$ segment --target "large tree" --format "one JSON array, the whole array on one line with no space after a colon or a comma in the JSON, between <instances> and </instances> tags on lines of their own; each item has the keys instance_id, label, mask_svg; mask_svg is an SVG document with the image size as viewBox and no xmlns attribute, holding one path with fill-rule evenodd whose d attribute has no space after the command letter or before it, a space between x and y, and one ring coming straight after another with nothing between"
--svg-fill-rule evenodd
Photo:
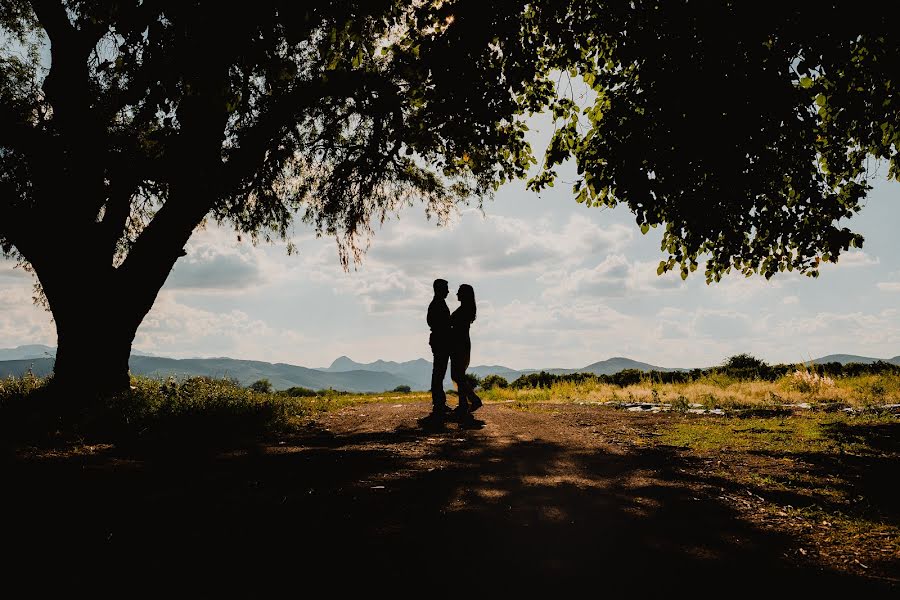
<instances>
[{"instance_id":1,"label":"large tree","mask_svg":"<svg viewBox=\"0 0 900 600\"><path fill-rule=\"evenodd\" d=\"M260 0L228 8L217 2L174 0L1 0L2 43L0 97L0 244L34 272L57 327L58 345L54 375L58 384L120 389L128 384L128 360L134 335L193 231L210 218L253 236L283 236L296 213L315 225L320 233L336 235L344 262L357 256L373 221L413 200L424 200L431 212L444 216L454 202L483 197L506 179L522 176L532 161L518 114L526 93L541 77L520 38L526 16L519 3L436 5L391 0L314 2Z\"/></svg>"},{"instance_id":2,"label":"large tree","mask_svg":"<svg viewBox=\"0 0 900 600\"><path fill-rule=\"evenodd\" d=\"M295 213L338 240L343 262L357 258L374 220L416 199L443 216L455 202L484 197L507 179L525 176L534 159L524 137L526 114L549 107L560 122L532 187L552 185L555 165L574 157L580 174L573 193L578 201L596 205L627 204L642 229L664 225L662 271L678 267L685 276L704 261L708 281L732 269L769 276L783 268L815 274L818 265L863 240L844 226L867 192L865 161L871 156L889 160L893 177L898 176L898 45L886 15L858 14L854 5L798 3L764 12L738 2L560 0L477 2L473 0L334 2L259 0L234 9L203 0L0 0L0 245L35 272L58 329L57 381L116 389L127 385L127 363L133 336L195 228L212 218L252 237L284 236ZM583 78L596 95L586 107L559 91L558 75Z\"/></svg>"}]
</instances>

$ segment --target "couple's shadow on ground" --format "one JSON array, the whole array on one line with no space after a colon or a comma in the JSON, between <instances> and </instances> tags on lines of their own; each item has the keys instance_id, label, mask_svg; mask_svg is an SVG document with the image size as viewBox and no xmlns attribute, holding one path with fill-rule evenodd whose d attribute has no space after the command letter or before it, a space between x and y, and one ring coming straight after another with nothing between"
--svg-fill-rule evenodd
<instances>
[{"instance_id":1,"label":"couple's shadow on ground","mask_svg":"<svg viewBox=\"0 0 900 600\"><path fill-rule=\"evenodd\" d=\"M479 419L472 414L461 416L450 414L441 416L430 414L418 419L417 422L420 428L425 431L445 431L452 428L471 430L478 430L483 429L485 422Z\"/></svg>"}]
</instances>

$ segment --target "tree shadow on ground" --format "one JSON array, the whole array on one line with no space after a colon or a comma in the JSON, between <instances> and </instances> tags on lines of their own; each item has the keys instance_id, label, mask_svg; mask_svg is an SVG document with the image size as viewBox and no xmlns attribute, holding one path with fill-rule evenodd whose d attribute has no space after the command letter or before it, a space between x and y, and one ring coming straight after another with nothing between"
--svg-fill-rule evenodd
<instances>
[{"instance_id":1,"label":"tree shadow on ground","mask_svg":"<svg viewBox=\"0 0 900 600\"><path fill-rule=\"evenodd\" d=\"M85 562L122 575L201 578L215 574L216 583L257 591L286 584L324 586L335 594L362 587L379 592L453 596L479 590L512 593L582 590L603 594L670 595L682 590L696 594L820 593L861 592L870 596L890 592L889 585L800 563L789 557L792 535L756 528L713 494L703 493L685 473L692 465L675 448L655 447L620 453L589 448L569 448L542 440L516 441L473 436L466 439L414 429L336 435L318 428L279 444L185 462L133 460L111 453L13 462L5 480L16 493L8 498L6 543L24 559L39 551L73 565Z\"/></svg>"},{"instance_id":2,"label":"tree shadow on ground","mask_svg":"<svg viewBox=\"0 0 900 600\"><path fill-rule=\"evenodd\" d=\"M789 486L797 486L797 491L765 489L760 487L760 491L779 504L797 507L817 506L829 511L841 512L865 518L872 518L900 527L900 504L896 500L896 482L900 467L900 423L857 424L842 422L823 424L826 436L839 444L837 453L813 452L778 452L766 450L753 450L751 454L776 460L788 459L802 464L809 481L804 485L773 473L773 478ZM810 492L817 487L828 488L832 493L831 498Z\"/></svg>"}]
</instances>

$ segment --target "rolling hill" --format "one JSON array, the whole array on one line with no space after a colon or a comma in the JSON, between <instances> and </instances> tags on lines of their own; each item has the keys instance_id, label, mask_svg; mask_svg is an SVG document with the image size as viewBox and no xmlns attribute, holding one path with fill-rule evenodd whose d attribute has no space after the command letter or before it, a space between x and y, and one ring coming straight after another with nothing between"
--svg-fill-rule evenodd
<instances>
[{"instance_id":1,"label":"rolling hill","mask_svg":"<svg viewBox=\"0 0 900 600\"><path fill-rule=\"evenodd\" d=\"M382 392L405 384L416 391L430 389L432 363L424 359L401 362L379 360L371 363L358 363L345 356L338 357L329 367L316 369L282 363L274 363L226 358L206 358L176 359L134 354L129 362L132 373L159 378L196 375L233 378L244 386L263 378L268 379L276 390L297 386L315 389L333 389L361 392ZM31 357L0 361L0 378L12 375L21 376L30 369L35 375L46 376L52 372L54 348L43 346L30 346L7 351L9 355ZM554 374L585 372L599 374L612 374L627 368L647 370L672 370L625 358L617 357L595 363L580 369L543 369ZM540 371L536 369L518 371L501 365L477 365L469 368L469 372L481 377L496 373L510 381L524 374ZM453 386L448 371L444 381L445 389ZM22 348L35 348L29 351Z\"/></svg>"},{"instance_id":2,"label":"rolling hill","mask_svg":"<svg viewBox=\"0 0 900 600\"><path fill-rule=\"evenodd\" d=\"M55 356L56 348L39 344L29 344L7 349L0 349L0 361L6 361L21 360L39 358L45 358L49 356Z\"/></svg>"},{"instance_id":3,"label":"rolling hill","mask_svg":"<svg viewBox=\"0 0 900 600\"><path fill-rule=\"evenodd\" d=\"M900 356L885 359L881 358L874 358L854 355L842 354L833 354L815 359L811 363L818 364L822 364L832 362L837 362L842 364L855 363L871 364L877 361L882 361L898 365L900 365Z\"/></svg>"},{"instance_id":4,"label":"rolling hill","mask_svg":"<svg viewBox=\"0 0 900 600\"><path fill-rule=\"evenodd\" d=\"M422 358L403 362L378 360L370 363L359 363L346 356L337 357L327 368L310 368L289 364L224 358L206 358L174 359L155 356L134 350L129 362L132 373L160 378L197 375L234 378L244 386L263 378L268 379L276 390L297 386L315 389L332 389L359 392L382 392L406 385L415 390L429 390L432 366L431 362ZM470 367L467 371L481 377L496 373L511 382L522 375L542 370L554 374L588 373L611 375L626 369L666 371L678 371L686 369L661 367L623 357L613 357L577 369L554 368L517 370L500 365L479 365ZM51 374L56 348L44 345L26 345L10 349L0 349L0 377L24 375L30 368L35 375L44 376ZM832 354L813 360L814 363L838 362L845 364L851 362L870 363L880 360L900 365L900 356L884 359L844 354ZM453 387L448 373L444 381L444 388Z\"/></svg>"},{"instance_id":5,"label":"rolling hill","mask_svg":"<svg viewBox=\"0 0 900 600\"><path fill-rule=\"evenodd\" d=\"M327 373L313 369L280 363L275 364L258 361L239 360L227 358L195 359L177 359L143 356L132 356L129 363L132 374L163 378L171 376L179 377L197 375L235 379L245 386L263 378L269 379L275 389L280 390L295 386L317 389L329 388L358 392L380 392L393 389L401 385L413 386L409 380L384 372L358 370L335 373ZM54 358L37 358L6 361L0 361L0 377L23 376L30 368L34 374L41 377L49 375L52 371Z\"/></svg>"}]
</instances>

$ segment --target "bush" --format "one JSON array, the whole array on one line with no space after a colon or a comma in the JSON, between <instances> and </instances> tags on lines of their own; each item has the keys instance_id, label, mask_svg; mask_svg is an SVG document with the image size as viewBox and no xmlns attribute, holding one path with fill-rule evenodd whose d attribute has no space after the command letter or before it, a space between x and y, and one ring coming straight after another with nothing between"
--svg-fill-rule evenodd
<instances>
[{"instance_id":1,"label":"bush","mask_svg":"<svg viewBox=\"0 0 900 600\"><path fill-rule=\"evenodd\" d=\"M411 392L411 387L407 385L400 385L391 390L392 392L403 393L407 393Z\"/></svg>"},{"instance_id":2,"label":"bush","mask_svg":"<svg viewBox=\"0 0 900 600\"><path fill-rule=\"evenodd\" d=\"M345 396L350 394L350 392L343 390L336 390L332 388L328 388L326 389L321 389L316 392L316 396L322 396L327 398L341 396Z\"/></svg>"},{"instance_id":3,"label":"bush","mask_svg":"<svg viewBox=\"0 0 900 600\"><path fill-rule=\"evenodd\" d=\"M503 377L495 374L491 374L482 379L481 384L481 389L488 390L495 388L506 389L509 385L508 381Z\"/></svg>"},{"instance_id":4,"label":"bush","mask_svg":"<svg viewBox=\"0 0 900 600\"><path fill-rule=\"evenodd\" d=\"M730 357L725 361L724 366L727 369L763 369L768 366L764 361L746 353L741 353Z\"/></svg>"},{"instance_id":5,"label":"bush","mask_svg":"<svg viewBox=\"0 0 900 600\"><path fill-rule=\"evenodd\" d=\"M763 361L749 354L743 353L729 357L725 362L721 370L725 375L739 379L773 379L770 366Z\"/></svg>"},{"instance_id":6,"label":"bush","mask_svg":"<svg viewBox=\"0 0 900 600\"><path fill-rule=\"evenodd\" d=\"M510 386L515 389L544 388L548 388L559 382L573 383L578 384L588 382L595 382L600 381L604 383L610 383L607 376L597 376L591 373L575 373L560 375L556 375L542 371L538 373L531 373L521 376L512 382Z\"/></svg>"},{"instance_id":7,"label":"bush","mask_svg":"<svg viewBox=\"0 0 900 600\"><path fill-rule=\"evenodd\" d=\"M644 376L644 372L637 369L625 369L611 376L611 383L621 387L626 387L630 385L634 385L640 383Z\"/></svg>"},{"instance_id":8,"label":"bush","mask_svg":"<svg viewBox=\"0 0 900 600\"><path fill-rule=\"evenodd\" d=\"M680 394L671 404L671 410L679 413L683 414L687 413L690 408L690 404L686 396Z\"/></svg>"},{"instance_id":9,"label":"bush","mask_svg":"<svg viewBox=\"0 0 900 600\"><path fill-rule=\"evenodd\" d=\"M248 388L254 392L266 394L272 393L273 387L270 381L266 378L262 378L252 383Z\"/></svg>"},{"instance_id":10,"label":"bush","mask_svg":"<svg viewBox=\"0 0 900 600\"><path fill-rule=\"evenodd\" d=\"M309 409L293 399L274 394L262 394L229 380L200 377L157 379L145 377L131 377L131 389L112 397L86 403L72 403L67 393L53 388L52 380L46 379L34 382L27 378L3 381L0 387L0 424L5 442L42 443L71 440L100 440L128 447L172 453L189 448L204 449L242 443L268 431L278 430L287 425L289 417L305 413Z\"/></svg>"},{"instance_id":11,"label":"bush","mask_svg":"<svg viewBox=\"0 0 900 600\"><path fill-rule=\"evenodd\" d=\"M278 392L279 394L290 397L313 397L317 396L317 391L307 388L298 386L294 386L282 391Z\"/></svg>"}]
</instances>

